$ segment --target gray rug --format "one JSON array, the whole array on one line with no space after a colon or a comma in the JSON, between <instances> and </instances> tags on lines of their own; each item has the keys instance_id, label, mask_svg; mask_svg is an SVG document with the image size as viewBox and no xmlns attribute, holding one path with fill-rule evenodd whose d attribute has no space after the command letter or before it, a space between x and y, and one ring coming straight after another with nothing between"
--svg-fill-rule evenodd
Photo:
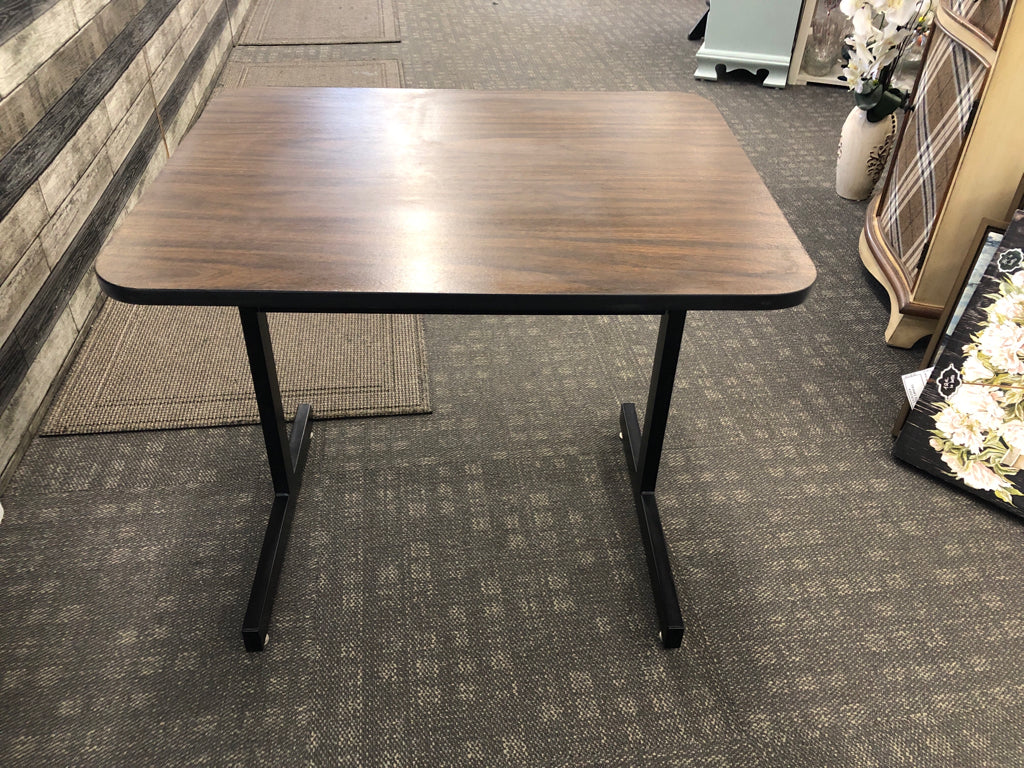
<instances>
[{"instance_id":1,"label":"gray rug","mask_svg":"<svg viewBox=\"0 0 1024 768\"><path fill-rule=\"evenodd\" d=\"M284 61L266 62L237 60L233 57L224 69L219 82L219 87L298 86L337 87L402 87L402 74L400 62L396 60L310 61Z\"/></svg>"},{"instance_id":2,"label":"gray rug","mask_svg":"<svg viewBox=\"0 0 1024 768\"><path fill-rule=\"evenodd\" d=\"M241 45L265 45L396 42L400 40L397 13L391 0L259 0L239 41Z\"/></svg>"},{"instance_id":3,"label":"gray rug","mask_svg":"<svg viewBox=\"0 0 1024 768\"><path fill-rule=\"evenodd\" d=\"M237 310L223 307L149 307L108 301L101 312L52 405L41 431L45 436L231 425L259 423ZM270 314L268 319L277 362L285 414L291 419L299 402L310 402L315 419L430 413L422 326L419 316L368 315Z\"/></svg>"}]
</instances>

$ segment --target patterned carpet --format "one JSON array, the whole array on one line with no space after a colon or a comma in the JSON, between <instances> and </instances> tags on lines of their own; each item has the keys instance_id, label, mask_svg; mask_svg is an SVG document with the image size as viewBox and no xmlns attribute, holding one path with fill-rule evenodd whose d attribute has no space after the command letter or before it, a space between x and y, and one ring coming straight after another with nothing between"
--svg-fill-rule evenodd
<instances>
[{"instance_id":1,"label":"patterned carpet","mask_svg":"<svg viewBox=\"0 0 1024 768\"><path fill-rule=\"evenodd\" d=\"M743 75L716 84L693 81L695 44L684 39L704 2L434 0L399 4L402 44L345 47L350 59L400 59L407 87L682 90L703 94L720 108L818 266L819 280L807 304L775 314L695 313L688 320L658 494L688 630L681 650L660 650L617 428L619 402L644 399L657 325L651 317L426 317L433 415L317 424L266 653L245 655L237 632L271 493L257 427L36 439L4 499L0 538L0 763L6 765L695 766L1024 766L1024 681L1016 666L1024 651L1024 525L890 458L889 430L900 400L899 374L915 368L922 352L890 349L881 341L888 311L856 255L865 204L842 201L831 190L836 138L852 100L842 90L819 87L764 89Z\"/></svg>"}]
</instances>

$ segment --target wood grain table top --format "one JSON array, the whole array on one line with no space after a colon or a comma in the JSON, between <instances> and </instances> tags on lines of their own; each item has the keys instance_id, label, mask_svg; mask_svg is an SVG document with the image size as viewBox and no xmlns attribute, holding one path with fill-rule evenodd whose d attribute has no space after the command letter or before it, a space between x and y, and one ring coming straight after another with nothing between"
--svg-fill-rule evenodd
<instances>
[{"instance_id":1,"label":"wood grain table top","mask_svg":"<svg viewBox=\"0 0 1024 768\"><path fill-rule=\"evenodd\" d=\"M763 183L715 107L699 96L662 92L625 93L302 88L233 89L216 96L102 252L95 265L105 291L116 298L133 303L240 305L268 310L529 313L643 313L679 309L772 309L800 303L815 279L814 267Z\"/></svg>"}]
</instances>

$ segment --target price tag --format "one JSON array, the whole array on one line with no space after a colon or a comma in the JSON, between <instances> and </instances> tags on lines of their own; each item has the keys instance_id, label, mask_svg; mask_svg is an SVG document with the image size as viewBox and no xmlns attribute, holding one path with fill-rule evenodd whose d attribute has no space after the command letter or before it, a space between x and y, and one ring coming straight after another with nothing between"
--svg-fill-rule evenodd
<instances>
[{"instance_id":1,"label":"price tag","mask_svg":"<svg viewBox=\"0 0 1024 768\"><path fill-rule=\"evenodd\" d=\"M907 398L911 407L915 406L917 401L927 382L933 368L928 368L922 370L903 375L902 379Z\"/></svg>"}]
</instances>

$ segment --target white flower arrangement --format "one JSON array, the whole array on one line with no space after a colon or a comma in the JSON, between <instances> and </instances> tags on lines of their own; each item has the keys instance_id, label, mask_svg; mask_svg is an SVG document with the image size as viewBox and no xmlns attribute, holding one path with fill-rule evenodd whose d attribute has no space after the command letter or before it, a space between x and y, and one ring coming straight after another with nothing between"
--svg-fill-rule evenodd
<instances>
[{"instance_id":1,"label":"white flower arrangement","mask_svg":"<svg viewBox=\"0 0 1024 768\"><path fill-rule=\"evenodd\" d=\"M912 40L929 29L934 15L933 0L840 0L840 10L853 21L853 34L846 38L849 54L849 59L843 69L843 77L854 92L857 105L868 112L868 120L875 123L905 105L908 93L893 86L892 79L897 63Z\"/></svg>"},{"instance_id":2,"label":"white flower arrangement","mask_svg":"<svg viewBox=\"0 0 1024 768\"><path fill-rule=\"evenodd\" d=\"M1013 478L1024 466L1024 270L1024 250L1011 248L999 256L997 266L1004 274L998 293L986 296L991 301L984 307L985 319L963 351L966 357L959 369L951 365L939 374L936 381L940 394L945 397L934 416L935 428L929 443L949 469L949 474L973 489L989 491L1006 503L1013 504L1013 497L1024 495L1014 486Z\"/></svg>"}]
</instances>

